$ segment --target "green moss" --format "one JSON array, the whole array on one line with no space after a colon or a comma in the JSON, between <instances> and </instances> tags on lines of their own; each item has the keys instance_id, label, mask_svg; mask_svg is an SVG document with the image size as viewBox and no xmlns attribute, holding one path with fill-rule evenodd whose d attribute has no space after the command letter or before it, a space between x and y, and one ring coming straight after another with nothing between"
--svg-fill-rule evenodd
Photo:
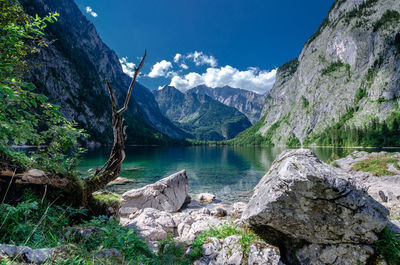
<instances>
[{"instance_id":1,"label":"green moss","mask_svg":"<svg viewBox=\"0 0 400 265\"><path fill-rule=\"evenodd\" d=\"M391 164L398 163L398 159L389 157L387 156L369 156L369 158L365 160L356 163L352 166L353 170L367 172L377 176L395 175L395 173L388 170L388 165Z\"/></svg>"},{"instance_id":2,"label":"green moss","mask_svg":"<svg viewBox=\"0 0 400 265\"><path fill-rule=\"evenodd\" d=\"M91 200L91 204L90 206L92 211L97 215L102 214L106 214L108 211L109 207L113 208L117 213L120 207L122 197L119 195L115 193L108 191L101 191L103 192L98 192L93 195L93 199Z\"/></svg>"},{"instance_id":3,"label":"green moss","mask_svg":"<svg viewBox=\"0 0 400 265\"><path fill-rule=\"evenodd\" d=\"M373 31L375 32L379 30L380 28L386 24L395 24L399 22L400 22L400 14L398 11L392 10L387 10L381 17L378 21L376 21L373 27Z\"/></svg>"}]
</instances>

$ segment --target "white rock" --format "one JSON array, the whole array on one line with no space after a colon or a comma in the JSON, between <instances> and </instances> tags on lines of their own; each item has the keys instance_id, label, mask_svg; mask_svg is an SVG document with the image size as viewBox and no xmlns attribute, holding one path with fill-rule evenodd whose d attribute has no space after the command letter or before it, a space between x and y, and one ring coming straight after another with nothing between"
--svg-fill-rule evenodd
<instances>
[{"instance_id":1,"label":"white rock","mask_svg":"<svg viewBox=\"0 0 400 265\"><path fill-rule=\"evenodd\" d=\"M151 241L162 240L167 239L168 235L173 233L176 226L173 219L172 215L170 213L151 208L147 208L139 211L134 219L125 219L126 223L122 223L122 225L133 226L140 236L147 241Z\"/></svg>"},{"instance_id":2,"label":"white rock","mask_svg":"<svg viewBox=\"0 0 400 265\"><path fill-rule=\"evenodd\" d=\"M198 193L197 200L200 201L201 203L205 203L209 204L213 202L216 198L217 197L213 194L209 193L200 193L199 195Z\"/></svg>"},{"instance_id":3,"label":"white rock","mask_svg":"<svg viewBox=\"0 0 400 265\"><path fill-rule=\"evenodd\" d=\"M139 189L136 189L125 192L122 196L122 200L119 215L121 218L125 218L140 209L152 208L168 212L176 212L182 207L188 194L188 189L189 187L185 169L168 177Z\"/></svg>"}]
</instances>

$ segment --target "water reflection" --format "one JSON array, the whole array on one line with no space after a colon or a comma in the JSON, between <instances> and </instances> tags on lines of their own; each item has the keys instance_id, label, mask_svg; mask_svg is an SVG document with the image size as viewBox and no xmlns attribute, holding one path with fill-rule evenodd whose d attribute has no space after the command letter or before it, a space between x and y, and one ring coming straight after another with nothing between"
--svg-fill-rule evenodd
<instances>
[{"instance_id":1,"label":"water reflection","mask_svg":"<svg viewBox=\"0 0 400 265\"><path fill-rule=\"evenodd\" d=\"M276 157L285 149L283 148L241 147L223 146L219 147L207 146L192 146L188 147L127 147L126 156L120 176L134 180L134 182L122 185L116 185L107 188L120 194L130 189L141 187L186 168L189 181L191 194L203 192L210 192L216 194L219 199L226 203L242 200L246 201L254 187L268 170ZM91 168L101 165L108 159L109 149L103 148L88 151L80 166L80 170L84 174ZM342 158L356 149L342 148L336 149L328 148L312 148L320 159L325 161L334 155ZM376 149L365 149L369 151L376 151ZM125 170L136 168L138 170Z\"/></svg>"}]
</instances>

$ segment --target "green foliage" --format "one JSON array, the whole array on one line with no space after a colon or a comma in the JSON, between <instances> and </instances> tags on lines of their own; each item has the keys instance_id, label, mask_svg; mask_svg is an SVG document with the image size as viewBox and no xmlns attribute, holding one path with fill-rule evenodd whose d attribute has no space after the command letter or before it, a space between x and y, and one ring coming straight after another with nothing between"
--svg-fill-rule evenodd
<instances>
[{"instance_id":1,"label":"green foliage","mask_svg":"<svg viewBox=\"0 0 400 265\"><path fill-rule=\"evenodd\" d=\"M366 89L361 87L360 87L357 92L355 98L355 102L356 104L363 99L363 98L368 97L368 93Z\"/></svg>"},{"instance_id":2,"label":"green foliage","mask_svg":"<svg viewBox=\"0 0 400 265\"><path fill-rule=\"evenodd\" d=\"M244 253L244 257L247 258L251 245L256 241L262 241L255 233L250 230L239 227L229 223L225 223L217 227L201 233L197 235L192 245L192 250L190 254L193 260L198 259L201 255L203 251L202 245L205 244L208 238L214 237L218 239L224 239L230 236L236 235L241 237L239 241L240 244Z\"/></svg>"},{"instance_id":3,"label":"green foliage","mask_svg":"<svg viewBox=\"0 0 400 265\"><path fill-rule=\"evenodd\" d=\"M393 43L393 44L397 50L398 53L400 53L400 32L398 32L395 36Z\"/></svg>"},{"instance_id":4,"label":"green foliage","mask_svg":"<svg viewBox=\"0 0 400 265\"><path fill-rule=\"evenodd\" d=\"M76 158L83 151L78 146L78 139L87 135L81 130L76 128L76 124L66 120L59 110L58 106L50 104L44 96L33 92L34 85L24 82L24 76L27 71L27 63L25 59L30 54L37 52L39 48L47 45L42 38L46 23L51 23L57 20L58 13L49 14L43 18L37 17L31 17L25 14L17 0L0 0L0 7L0 40L0 96L2 103L0 107L0 157L17 156L4 148L11 145L32 145L38 147L37 152L31 158L33 163L42 169L65 174L76 165Z\"/></svg>"},{"instance_id":5,"label":"green foliage","mask_svg":"<svg viewBox=\"0 0 400 265\"><path fill-rule=\"evenodd\" d=\"M278 72L283 73L284 76L289 76L293 75L296 71L298 67L299 63L298 59L297 57L283 64L283 65L278 68Z\"/></svg>"},{"instance_id":6,"label":"green foliage","mask_svg":"<svg viewBox=\"0 0 400 265\"><path fill-rule=\"evenodd\" d=\"M25 191L24 200L15 206L4 203L0 204L0 243L23 245L39 248L44 247L56 247L59 243L59 238L63 236L62 230L68 225L73 224L73 219L79 216L86 215L86 210L81 210L66 206L58 206L46 200L42 202L27 190Z\"/></svg>"},{"instance_id":7,"label":"green foliage","mask_svg":"<svg viewBox=\"0 0 400 265\"><path fill-rule=\"evenodd\" d=\"M337 123L332 126L327 128L322 132L306 140L305 143L308 144L315 143L324 146L355 146L378 147L400 147L400 138L398 137L400 133L400 112L398 111L393 112L386 120L380 122L376 119L373 119L368 123L361 127L349 126L345 123L352 118L354 114L358 109L356 106L355 108L351 108L341 117Z\"/></svg>"},{"instance_id":8,"label":"green foliage","mask_svg":"<svg viewBox=\"0 0 400 265\"><path fill-rule=\"evenodd\" d=\"M158 249L158 260L159 264L170 264L189 265L193 264L193 260L190 256L185 254L187 246L183 243L174 241L173 236L174 235L170 235L167 239L159 242Z\"/></svg>"},{"instance_id":9,"label":"green foliage","mask_svg":"<svg viewBox=\"0 0 400 265\"><path fill-rule=\"evenodd\" d=\"M386 260L389 264L390 265L396 265L400 264L400 240L399 235L396 235L387 227L386 226L380 238L375 244L376 250L377 250L379 255Z\"/></svg>"},{"instance_id":10,"label":"green foliage","mask_svg":"<svg viewBox=\"0 0 400 265\"><path fill-rule=\"evenodd\" d=\"M392 10L387 10L381 17L378 21L376 21L373 27L373 31L375 32L379 30L380 28L386 24L394 24L400 22L400 14L398 11Z\"/></svg>"},{"instance_id":11,"label":"green foliage","mask_svg":"<svg viewBox=\"0 0 400 265\"><path fill-rule=\"evenodd\" d=\"M395 173L390 171L389 172L388 165L391 164L395 164L399 162L399 160L395 158L393 158L386 156L369 156L369 158L365 160L356 163L352 166L353 170L358 171L368 172L376 176L381 177L379 176L395 175Z\"/></svg>"},{"instance_id":12,"label":"green foliage","mask_svg":"<svg viewBox=\"0 0 400 265\"><path fill-rule=\"evenodd\" d=\"M349 76L350 78L350 68L351 68L349 64L345 64L345 63L339 60L336 62L331 63L328 67L327 67L322 70L322 75L328 75L339 70L344 67L345 67L346 72Z\"/></svg>"},{"instance_id":13,"label":"green foliage","mask_svg":"<svg viewBox=\"0 0 400 265\"><path fill-rule=\"evenodd\" d=\"M373 7L379 0L367 0L363 2L357 7L346 14L346 20L348 21L352 18L360 18L368 16L372 13L369 9Z\"/></svg>"},{"instance_id":14,"label":"green foliage","mask_svg":"<svg viewBox=\"0 0 400 265\"><path fill-rule=\"evenodd\" d=\"M83 220L89 218L87 209L77 209L64 205L57 205L53 202L45 200L43 202L32 193L26 192L21 202L15 205L0 203L0 244L12 244L29 246L33 248L57 247L57 253L51 264L149 264L153 265L164 264L185 265L192 264L192 259L185 254L185 245L173 243L172 238L162 243L164 245L162 251L157 255L152 252L147 245L136 233L133 228L123 227L113 218L103 216L93 217L88 221ZM123 257L107 259L98 257L96 253L101 250L112 248L119 250ZM89 236L80 235L78 229L96 228Z\"/></svg>"},{"instance_id":15,"label":"green foliage","mask_svg":"<svg viewBox=\"0 0 400 265\"><path fill-rule=\"evenodd\" d=\"M300 141L294 134L295 133L291 133L289 138L288 139L286 143L286 146L291 147L297 147L301 146L301 142Z\"/></svg>"},{"instance_id":16,"label":"green foliage","mask_svg":"<svg viewBox=\"0 0 400 265\"><path fill-rule=\"evenodd\" d=\"M301 96L301 100L303 108L307 108L309 105L309 101L303 96Z\"/></svg>"}]
</instances>

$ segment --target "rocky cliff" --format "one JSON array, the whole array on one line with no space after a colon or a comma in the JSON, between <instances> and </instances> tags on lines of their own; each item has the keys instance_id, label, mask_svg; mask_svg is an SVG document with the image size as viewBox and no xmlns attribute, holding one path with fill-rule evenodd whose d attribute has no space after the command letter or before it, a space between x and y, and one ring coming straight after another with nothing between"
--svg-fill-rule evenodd
<instances>
[{"instance_id":1,"label":"rocky cliff","mask_svg":"<svg viewBox=\"0 0 400 265\"><path fill-rule=\"evenodd\" d=\"M267 98L262 113L262 120L252 129L258 137L262 137L265 142L275 144L296 143L334 145L395 145L400 144L395 140L384 144L385 137L376 140L381 134L388 133L392 137L396 137L398 129L400 85L400 2L396 0L336 0L326 18L313 36L307 41L299 57L280 67L277 74L276 83Z\"/></svg>"},{"instance_id":2,"label":"rocky cliff","mask_svg":"<svg viewBox=\"0 0 400 265\"><path fill-rule=\"evenodd\" d=\"M108 78L114 89L119 102L123 100L131 79L123 71L117 55L102 41L93 24L86 19L73 0L22 0L26 13L43 16L50 12L56 12L60 14L58 21L48 26L45 31L47 40L51 44L29 60L31 64L28 81L35 83L37 91L49 97L51 102L60 106L62 111L68 119L77 121L79 125L87 130L91 136L90 141L108 143L112 142L110 101L104 79ZM137 144L161 143L170 140L165 134L175 138L183 138L187 135L175 126L161 114L151 92L141 84L136 84L133 91L133 99L130 103L126 116L128 139L128 143Z\"/></svg>"},{"instance_id":3,"label":"rocky cliff","mask_svg":"<svg viewBox=\"0 0 400 265\"><path fill-rule=\"evenodd\" d=\"M162 90L154 91L154 95L163 114L176 123L180 128L193 135L193 138L201 140L220 140L229 139L236 136L240 132L252 125L245 115L240 112L236 109L225 105L217 101L206 95L201 95L189 92L183 93L171 86L165 86Z\"/></svg>"},{"instance_id":4,"label":"rocky cliff","mask_svg":"<svg viewBox=\"0 0 400 265\"><path fill-rule=\"evenodd\" d=\"M256 123L260 118L261 113L265 99L266 95L258 94L254 92L242 89L237 88L233 88L229 86L211 88L204 85L200 85L189 90L189 92L203 95L207 95L216 100L228 106L234 107L244 114L245 114L252 124Z\"/></svg>"}]
</instances>

